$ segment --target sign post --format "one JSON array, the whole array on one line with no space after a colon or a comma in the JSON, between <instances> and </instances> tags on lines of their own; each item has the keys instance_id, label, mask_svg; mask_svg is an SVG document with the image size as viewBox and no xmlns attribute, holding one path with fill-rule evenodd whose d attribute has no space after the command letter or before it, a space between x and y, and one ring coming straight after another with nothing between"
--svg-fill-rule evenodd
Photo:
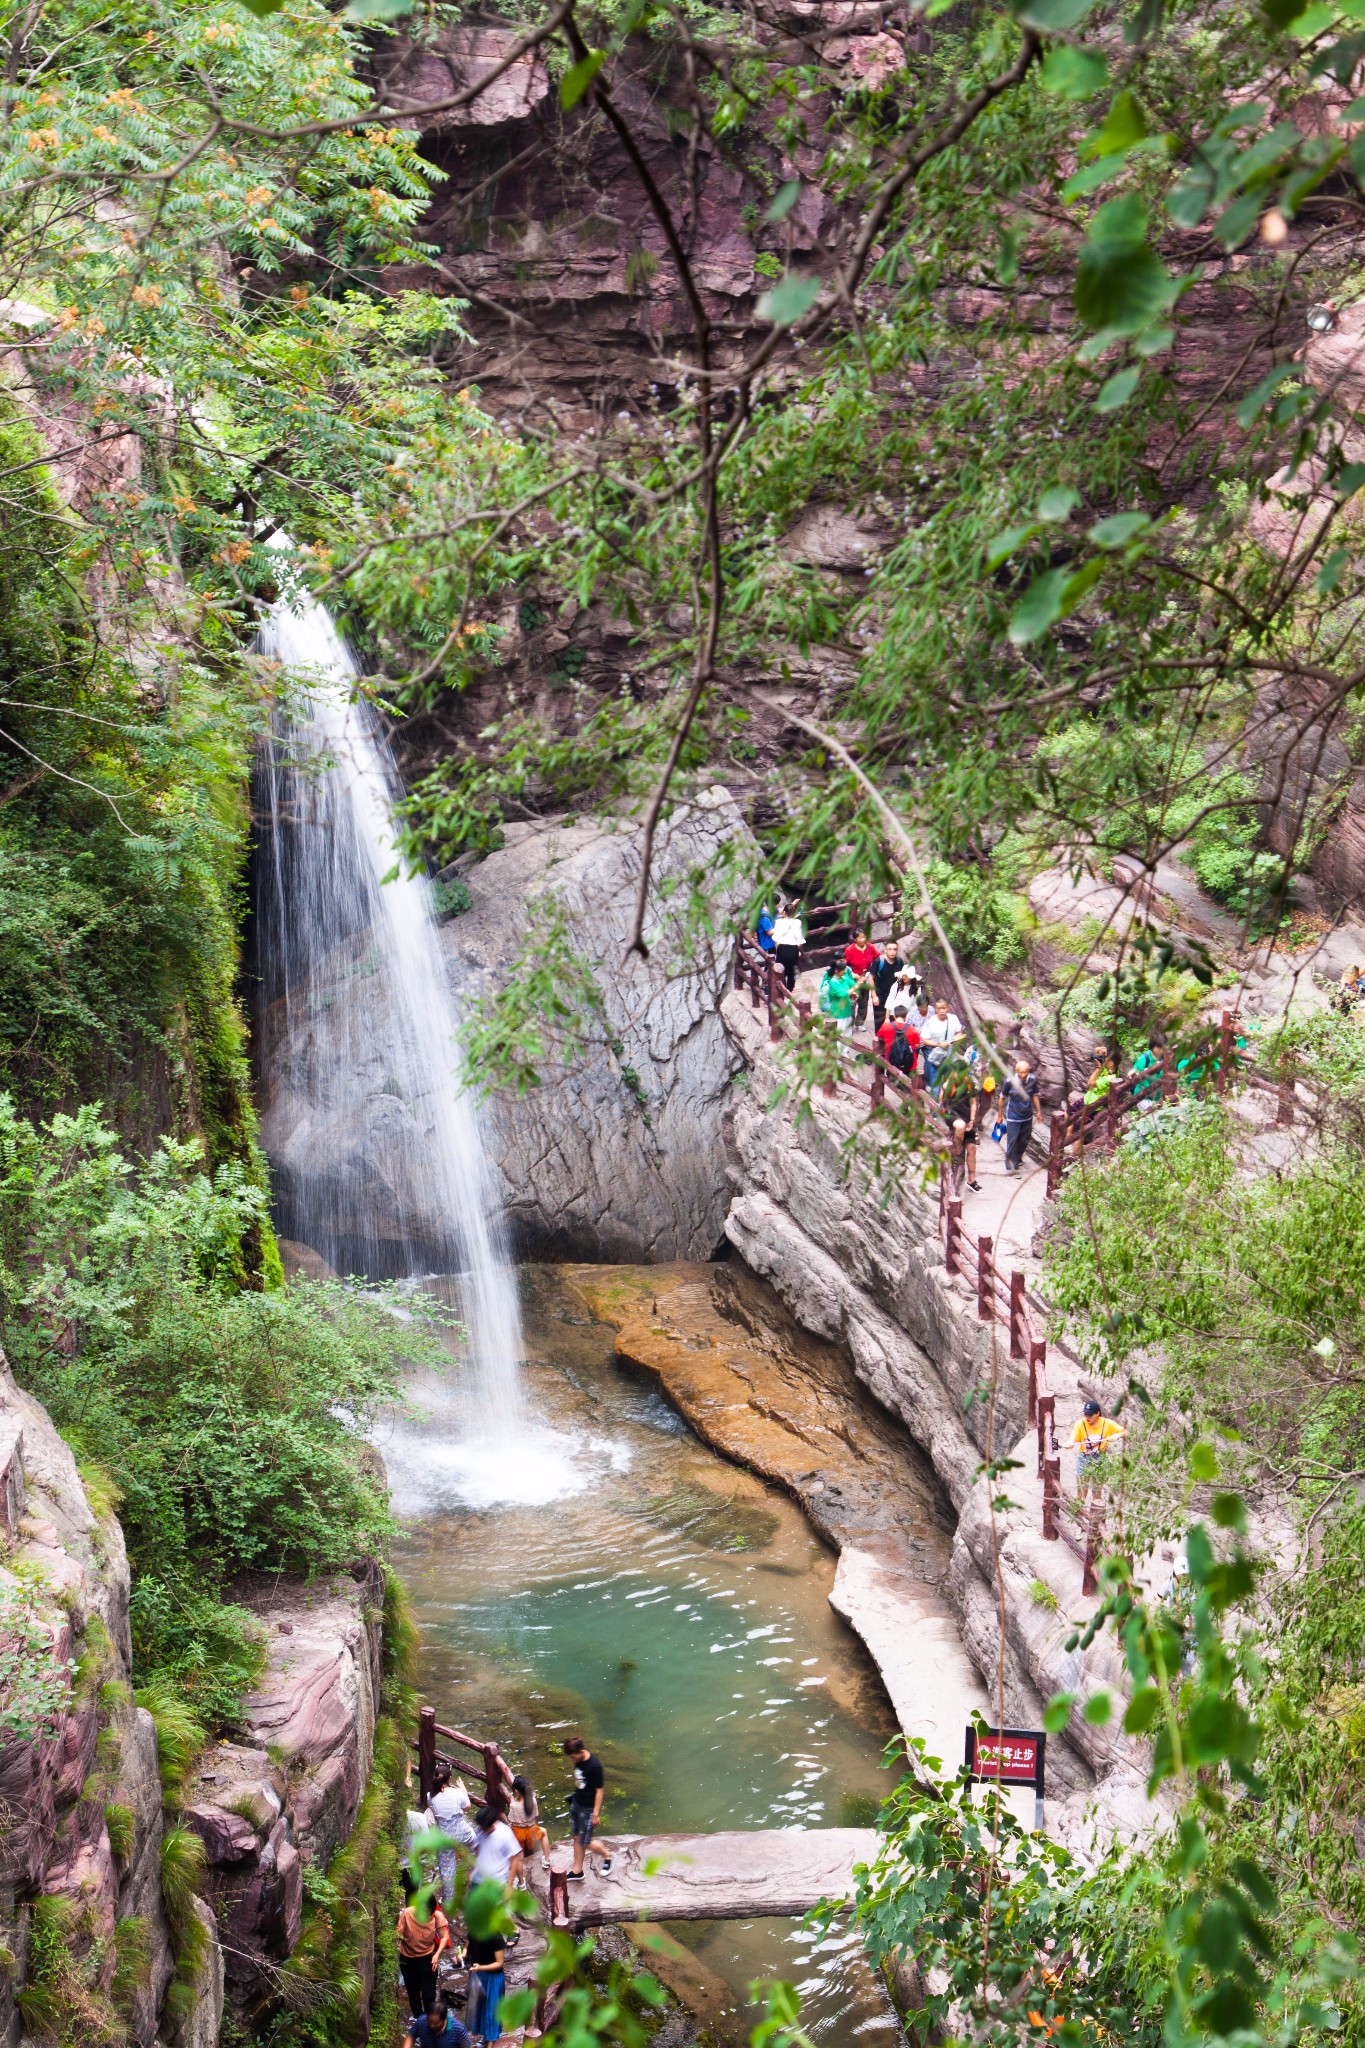
<instances>
[{"instance_id":1,"label":"sign post","mask_svg":"<svg viewBox=\"0 0 1365 2048\"><path fill-rule=\"evenodd\" d=\"M1032 1785L1035 1793L1034 1828L1041 1833L1044 1822L1046 1732L1012 1728L992 1729L972 1724L967 1727L965 1741L965 1766L972 1782L996 1785Z\"/></svg>"}]
</instances>

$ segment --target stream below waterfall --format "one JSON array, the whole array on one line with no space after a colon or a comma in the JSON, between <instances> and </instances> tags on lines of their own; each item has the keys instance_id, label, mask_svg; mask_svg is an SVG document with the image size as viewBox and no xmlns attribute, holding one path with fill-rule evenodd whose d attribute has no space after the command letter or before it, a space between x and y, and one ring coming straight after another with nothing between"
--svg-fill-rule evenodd
<instances>
[{"instance_id":1,"label":"stream below waterfall","mask_svg":"<svg viewBox=\"0 0 1365 2048\"><path fill-rule=\"evenodd\" d=\"M563 1839L566 1765L556 1746L577 1725L606 1765L608 1788L604 1835L755 1827L867 1825L890 1784L879 1758L896 1725L865 1650L827 1604L835 1561L787 1496L707 1449L653 1387L615 1358L612 1331L587 1317L549 1266L521 1269L527 1422L519 1437L482 1440L463 1409L458 1381L423 1377L411 1387L411 1408L378 1436L403 1532L393 1554L422 1628L420 1689L442 1720L498 1742L535 1782L552 1839ZM819 1939L792 1921L670 1923L667 1932L696 1959L713 2008L700 2014L719 2038L747 2038L746 1988L755 1977L785 1977L801 1989L806 2024L818 2042L895 2041L898 2029L885 1991L850 1934ZM458 1298L455 1283L423 1282L430 1291Z\"/></svg>"}]
</instances>

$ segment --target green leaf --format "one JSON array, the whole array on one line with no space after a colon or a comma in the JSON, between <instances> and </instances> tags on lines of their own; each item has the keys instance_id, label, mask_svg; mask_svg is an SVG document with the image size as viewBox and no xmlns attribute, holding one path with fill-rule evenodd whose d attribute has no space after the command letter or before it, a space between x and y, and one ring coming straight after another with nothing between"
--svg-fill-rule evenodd
<instances>
[{"instance_id":1,"label":"green leaf","mask_svg":"<svg viewBox=\"0 0 1365 2048\"><path fill-rule=\"evenodd\" d=\"M1238 425L1245 430L1250 429L1259 413L1284 381L1297 375L1296 365L1291 362L1284 362L1274 367L1238 405L1236 415Z\"/></svg>"},{"instance_id":2,"label":"green leaf","mask_svg":"<svg viewBox=\"0 0 1365 2048\"><path fill-rule=\"evenodd\" d=\"M1161 1689L1155 1686L1147 1686L1135 1693L1124 1715L1123 1726L1125 1732L1135 1736L1147 1732L1162 1710L1163 1696Z\"/></svg>"},{"instance_id":3,"label":"green leaf","mask_svg":"<svg viewBox=\"0 0 1365 2048\"><path fill-rule=\"evenodd\" d=\"M1035 522L1007 529L996 535L987 545L986 569L989 573L999 567L1026 542L1037 534L1039 525Z\"/></svg>"},{"instance_id":4,"label":"green leaf","mask_svg":"<svg viewBox=\"0 0 1365 2048\"><path fill-rule=\"evenodd\" d=\"M1240 1495L1229 1492L1220 1492L1214 1497L1211 1507L1212 1519L1217 1526L1245 1534L1247 1521L1245 1505Z\"/></svg>"},{"instance_id":5,"label":"green leaf","mask_svg":"<svg viewBox=\"0 0 1365 2048\"><path fill-rule=\"evenodd\" d=\"M1300 12L1299 0L1261 0L1262 10L1274 26L1285 31Z\"/></svg>"},{"instance_id":6,"label":"green leaf","mask_svg":"<svg viewBox=\"0 0 1365 2048\"><path fill-rule=\"evenodd\" d=\"M821 281L815 277L797 275L789 272L780 282L760 297L756 308L759 319L764 319L779 327L791 326L813 307L820 295Z\"/></svg>"},{"instance_id":7,"label":"green leaf","mask_svg":"<svg viewBox=\"0 0 1365 2048\"><path fill-rule=\"evenodd\" d=\"M279 11L284 4L284 0L239 0L246 10L259 19L263 19Z\"/></svg>"},{"instance_id":8,"label":"green leaf","mask_svg":"<svg viewBox=\"0 0 1365 2048\"><path fill-rule=\"evenodd\" d=\"M1105 157L1080 169L1061 188L1061 198L1068 203L1091 192L1106 182L1124 168L1126 161L1125 153L1118 153Z\"/></svg>"},{"instance_id":9,"label":"green leaf","mask_svg":"<svg viewBox=\"0 0 1365 2048\"><path fill-rule=\"evenodd\" d=\"M1258 189L1253 189L1233 201L1213 224L1213 234L1225 248L1231 249L1250 235L1258 222L1264 202L1264 194Z\"/></svg>"},{"instance_id":10,"label":"green leaf","mask_svg":"<svg viewBox=\"0 0 1365 2048\"><path fill-rule=\"evenodd\" d=\"M1064 99L1081 100L1089 97L1103 88L1108 79L1108 70L1104 59L1094 52L1067 45L1056 45L1050 50L1041 70L1041 82L1044 89Z\"/></svg>"},{"instance_id":11,"label":"green leaf","mask_svg":"<svg viewBox=\"0 0 1365 2048\"><path fill-rule=\"evenodd\" d=\"M567 111L577 104L592 85L607 59L607 52L603 50L592 50L583 58L570 67L561 81L559 93L561 108Z\"/></svg>"},{"instance_id":12,"label":"green leaf","mask_svg":"<svg viewBox=\"0 0 1365 2048\"><path fill-rule=\"evenodd\" d=\"M1055 1694L1044 1711L1043 1724L1045 1731L1051 1734L1059 1734L1064 1731L1068 1723L1076 1695L1072 1691Z\"/></svg>"},{"instance_id":13,"label":"green leaf","mask_svg":"<svg viewBox=\"0 0 1365 2048\"><path fill-rule=\"evenodd\" d=\"M1092 219L1078 264L1075 291L1076 310L1084 325L1097 330L1109 328L1121 334L1142 332L1172 303L1177 287L1160 258L1147 244L1148 213L1137 193L1125 193L1102 204Z\"/></svg>"},{"instance_id":14,"label":"green leaf","mask_svg":"<svg viewBox=\"0 0 1365 2048\"><path fill-rule=\"evenodd\" d=\"M1069 573L1066 568L1056 568L1045 572L1034 580L1016 607L1009 623L1008 637L1015 646L1025 645L1037 638L1062 616L1062 600Z\"/></svg>"},{"instance_id":15,"label":"green leaf","mask_svg":"<svg viewBox=\"0 0 1365 2048\"><path fill-rule=\"evenodd\" d=\"M1191 1448L1188 1461L1191 1477L1197 1482L1212 1482L1218 1475L1219 1466L1216 1453L1213 1446L1206 1440L1200 1439Z\"/></svg>"},{"instance_id":16,"label":"green leaf","mask_svg":"<svg viewBox=\"0 0 1365 2048\"><path fill-rule=\"evenodd\" d=\"M343 20L364 22L396 20L412 12L417 0L350 0L342 15Z\"/></svg>"},{"instance_id":17,"label":"green leaf","mask_svg":"<svg viewBox=\"0 0 1365 2048\"><path fill-rule=\"evenodd\" d=\"M1149 528L1152 522L1148 515L1137 511L1112 515L1101 520L1089 529L1088 538L1099 547L1109 549L1121 547L1138 534Z\"/></svg>"},{"instance_id":18,"label":"green leaf","mask_svg":"<svg viewBox=\"0 0 1365 2048\"><path fill-rule=\"evenodd\" d=\"M1108 1690L1099 1690L1086 1701L1083 1716L1086 1723L1093 1726L1104 1726L1112 1718L1114 1705L1113 1698Z\"/></svg>"},{"instance_id":19,"label":"green leaf","mask_svg":"<svg viewBox=\"0 0 1365 2048\"><path fill-rule=\"evenodd\" d=\"M1126 88L1117 94L1100 129L1084 143L1083 150L1088 157L1101 157L1125 154L1149 135L1145 120L1134 94Z\"/></svg>"},{"instance_id":20,"label":"green leaf","mask_svg":"<svg viewBox=\"0 0 1365 2048\"><path fill-rule=\"evenodd\" d=\"M802 187L800 179L793 179L785 182L780 186L764 216L767 221L775 224L785 220L799 199Z\"/></svg>"},{"instance_id":21,"label":"green leaf","mask_svg":"<svg viewBox=\"0 0 1365 2048\"><path fill-rule=\"evenodd\" d=\"M1046 31L1068 31L1079 25L1093 9L1097 0L1017 0L1015 7L1016 18L1025 25Z\"/></svg>"},{"instance_id":22,"label":"green leaf","mask_svg":"<svg viewBox=\"0 0 1365 2048\"><path fill-rule=\"evenodd\" d=\"M1365 484L1365 463L1352 463L1345 465L1333 482L1334 489L1343 500L1352 495Z\"/></svg>"},{"instance_id":23,"label":"green leaf","mask_svg":"<svg viewBox=\"0 0 1365 2048\"><path fill-rule=\"evenodd\" d=\"M1145 359L1166 351L1173 345L1175 337L1173 327L1167 324L1162 324L1135 338L1132 343L1133 352Z\"/></svg>"},{"instance_id":24,"label":"green leaf","mask_svg":"<svg viewBox=\"0 0 1365 2048\"><path fill-rule=\"evenodd\" d=\"M1112 374L1102 386L1095 402L1095 412L1106 413L1119 408L1128 402L1137 387L1140 375L1140 366L1134 365Z\"/></svg>"},{"instance_id":25,"label":"green leaf","mask_svg":"<svg viewBox=\"0 0 1365 2048\"><path fill-rule=\"evenodd\" d=\"M476 1939L486 1939L494 1935L510 1931L513 1921L505 1887L495 1880L487 1880L471 1887L464 1902L464 1918L469 1934Z\"/></svg>"},{"instance_id":26,"label":"green leaf","mask_svg":"<svg viewBox=\"0 0 1365 2048\"><path fill-rule=\"evenodd\" d=\"M657 1978L647 1972L641 1972L631 1978L631 1988L645 2003L655 2006L661 2006L666 2002L667 1994Z\"/></svg>"},{"instance_id":27,"label":"green leaf","mask_svg":"<svg viewBox=\"0 0 1365 2048\"><path fill-rule=\"evenodd\" d=\"M1192 1581L1199 1586L1206 1585L1214 1565L1213 1553L1207 1532L1202 1524L1196 1524L1187 1532L1186 1545L1187 1561Z\"/></svg>"},{"instance_id":28,"label":"green leaf","mask_svg":"<svg viewBox=\"0 0 1365 2048\"><path fill-rule=\"evenodd\" d=\"M1302 10L1289 24L1289 33L1301 41L1311 41L1332 25L1337 17L1337 10L1325 0L1313 0L1313 4Z\"/></svg>"},{"instance_id":29,"label":"green leaf","mask_svg":"<svg viewBox=\"0 0 1365 2048\"><path fill-rule=\"evenodd\" d=\"M1055 486L1043 493L1038 502L1037 515L1041 521L1056 522L1065 521L1080 502L1080 494L1074 489L1064 486Z\"/></svg>"}]
</instances>

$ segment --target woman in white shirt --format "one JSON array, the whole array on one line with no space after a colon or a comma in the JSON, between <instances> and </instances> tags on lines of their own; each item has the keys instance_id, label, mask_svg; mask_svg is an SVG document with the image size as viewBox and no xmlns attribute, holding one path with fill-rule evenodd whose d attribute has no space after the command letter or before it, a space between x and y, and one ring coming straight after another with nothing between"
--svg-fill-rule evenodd
<instances>
[{"instance_id":1,"label":"woman in white shirt","mask_svg":"<svg viewBox=\"0 0 1365 2048\"><path fill-rule=\"evenodd\" d=\"M775 955L782 969L785 986L789 992L794 988L798 967L798 957L806 941L800 917L794 906L784 903L774 923L772 935Z\"/></svg>"},{"instance_id":2,"label":"woman in white shirt","mask_svg":"<svg viewBox=\"0 0 1365 2048\"><path fill-rule=\"evenodd\" d=\"M470 1848L477 1847L477 1838L468 1818L471 1797L458 1774L452 1775L451 1765L442 1758L435 1765L432 1794L426 1814L427 1824ZM437 1850L437 1862L440 1883L445 1904L451 1904L454 1897L456 1873L456 1853L453 1847Z\"/></svg>"}]
</instances>

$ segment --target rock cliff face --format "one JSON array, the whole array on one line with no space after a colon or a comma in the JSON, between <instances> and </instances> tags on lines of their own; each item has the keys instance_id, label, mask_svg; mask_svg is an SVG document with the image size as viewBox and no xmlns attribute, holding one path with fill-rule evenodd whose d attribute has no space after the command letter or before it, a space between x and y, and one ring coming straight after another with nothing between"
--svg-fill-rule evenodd
<instances>
[{"instance_id":1,"label":"rock cliff face","mask_svg":"<svg viewBox=\"0 0 1365 2048\"><path fill-rule=\"evenodd\" d=\"M674 817L656 846L647 961L627 952L642 859L639 830L631 823L550 821L536 828L509 828L509 845L470 871L471 909L445 928L448 951L470 995L507 985L519 948L556 909L566 918L575 951L590 964L601 1002L581 1058L547 1067L540 1088L521 1096L500 1093L493 1104L495 1148L516 1241L532 1255L622 1259L708 1258L722 1239L725 1203L722 1114L738 1062L719 1015L729 973L731 920L747 895L755 850L733 802L719 790ZM690 885L705 875L713 882L727 857L736 864L715 939L705 929L686 936Z\"/></svg>"},{"instance_id":2,"label":"rock cliff face","mask_svg":"<svg viewBox=\"0 0 1365 2048\"><path fill-rule=\"evenodd\" d=\"M186 1795L185 1819L205 1843L209 1894L224 1932L229 1985L251 1985L264 1965L286 1959L298 1941L302 1922L304 1868L321 1868L350 1834L371 1767L380 1687L382 1579L377 1565L304 1585L270 1581L244 1599L265 1625L267 1666L246 1708L247 1734L241 1743L219 1742L205 1752Z\"/></svg>"},{"instance_id":3,"label":"rock cliff face","mask_svg":"<svg viewBox=\"0 0 1365 2048\"><path fill-rule=\"evenodd\" d=\"M641 863L640 830L629 821L556 819L507 827L507 845L467 871L472 907L443 926L442 946L462 1010L500 991L548 1006L530 987L550 930L563 931L578 962L590 971L598 1002L586 1019L586 1041L566 1064L553 1015L536 1016L548 1049L540 1084L522 1094L499 1092L489 1105L490 1148L518 1249L523 1255L611 1259L708 1257L721 1239L724 1210L721 1114L738 1060L718 1017L730 960L729 928L748 891L756 850L732 800L719 790L678 811L660 831L652 872L646 960L627 953ZM443 1220L421 1211L421 1192L389 1170L396 1124L423 1121L423 1105L396 1096L384 1069L382 1049L364 1030L366 936L360 933L335 959L335 987L360 1008L354 1058L342 1068L323 1060L308 1028L286 1044L281 1015L266 1013L260 1035L263 1140L288 1217L288 1190L295 1176L320 1180L336 1214L364 1213L365 1234L381 1242L444 1242ZM723 938L689 927L694 886L704 877L721 888ZM334 992L317 977L312 1012L322 1016Z\"/></svg>"},{"instance_id":4,"label":"rock cliff face","mask_svg":"<svg viewBox=\"0 0 1365 2048\"><path fill-rule=\"evenodd\" d=\"M802 1327L845 1349L859 1378L927 1450L958 1517L946 1586L966 1646L994 1701L1002 1682L1007 1721L1037 1727L1047 1699L1063 1689L1080 1695L1122 1682L1117 1659L1104 1635L1084 1655L1064 1645L1093 1604L1081 1595L1081 1558L1068 1543L1041 1538L1040 1492L1026 1440L1027 1368L1008 1356L1007 1331L977 1320L970 1290L947 1274L938 1235L935 1201L904 1175L891 1198L863 1166L850 1167L845 1144L865 1113L851 1096L815 1100L803 1117L792 1100L772 1102L781 1074L761 1020L739 995L728 997L724 1014L750 1069L729 1118L732 1196L725 1232L748 1266L771 1283ZM1076 1843L1086 1839L1092 1780L1104 1777L1104 1823L1146 1821L1139 1759L1119 1752L1110 1731L1085 1724L1078 1706L1064 1735L1049 1743L1049 1783L1067 1796L1052 1814L1057 1830ZM1012 1505L991 1516L992 1487L980 1470L987 1452L1020 1459L1007 1484ZM1047 1364L1060 1415L1069 1414L1081 1388L1064 1357Z\"/></svg>"},{"instance_id":5,"label":"rock cliff face","mask_svg":"<svg viewBox=\"0 0 1365 2048\"><path fill-rule=\"evenodd\" d=\"M27 1725L0 1746L0 1941L14 1960L0 1975L0 2045L12 2048L24 2037L24 2021L80 1997L119 2015L135 2042L152 2044L174 1961L161 1890L162 1804L155 1725L130 1696L129 1571L122 1536L113 1514L95 1511L70 1452L40 1405L20 1391L0 1358L0 1600L11 1620L22 1603L36 1629L34 1656L8 1705L21 1705L66 1668L70 1684L45 1725ZM222 1968L214 1934L197 2003L210 2002Z\"/></svg>"},{"instance_id":6,"label":"rock cliff face","mask_svg":"<svg viewBox=\"0 0 1365 2048\"><path fill-rule=\"evenodd\" d=\"M36 1631L33 1650L7 1709L57 1686L47 1723L0 1735L0 1945L12 1959L0 1971L0 2048L15 2048L45 2027L44 2014L86 2010L90 2023L121 2027L139 2047L216 2048L229 1986L252 1986L258 1967L285 1959L300 1936L305 1865L323 1866L350 1834L372 1766L380 1687L382 1576L377 1564L309 1585L274 1580L240 1594L262 1621L268 1646L265 1670L247 1707L244 1741L215 1744L204 1754L176 1824L191 1825L206 1846L208 1900L193 1902L208 1937L204 1962L173 2018L166 2006L176 1951L161 1888L166 1829L155 1722L132 1699L128 1561L117 1519L93 1506L71 1453L42 1407L18 1389L0 1356L0 1629L12 1628L21 1610Z\"/></svg>"}]
</instances>

